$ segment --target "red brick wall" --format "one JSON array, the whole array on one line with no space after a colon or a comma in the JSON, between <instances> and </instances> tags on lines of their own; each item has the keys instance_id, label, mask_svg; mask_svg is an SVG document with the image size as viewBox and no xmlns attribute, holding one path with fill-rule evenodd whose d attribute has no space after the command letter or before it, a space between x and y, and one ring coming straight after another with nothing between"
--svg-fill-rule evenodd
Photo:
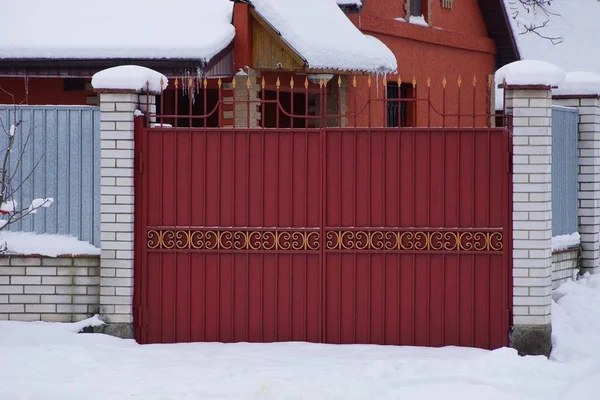
<instances>
[{"instance_id":1,"label":"red brick wall","mask_svg":"<svg viewBox=\"0 0 600 400\"><path fill-rule=\"evenodd\" d=\"M417 97L424 98L428 96L427 78L431 78L431 102L441 111L443 101L442 81L445 76L447 80L446 114L457 114L459 107L457 81L459 74L463 82L461 93L460 110L461 114L473 114L473 75L477 78L475 93L475 113L480 114L487 113L487 76L494 73L495 63L495 45L489 37L478 5L475 0L463 1L455 1L452 10L442 9L440 0L431 0L432 14L431 23L434 27L424 27L394 20L405 16L404 1L368 0L360 14L350 16L351 20L365 33L376 37L383 41L395 54L398 62L398 71L403 82L411 81L415 77L417 81ZM433 111L430 118L425 102L420 102L417 111L417 125L441 125L441 117ZM363 108L365 100L369 97L365 78L359 78L356 103L359 109ZM371 118L372 124L384 124L383 110L374 103ZM372 87L372 97L383 96L383 88L379 79L379 88ZM353 109L354 100L352 90L349 95L349 108ZM455 125L459 122L454 118L446 121L451 125ZM366 123L366 115L358 119L361 124ZM388 79L397 80L398 75L390 75Z\"/></svg>"}]
</instances>

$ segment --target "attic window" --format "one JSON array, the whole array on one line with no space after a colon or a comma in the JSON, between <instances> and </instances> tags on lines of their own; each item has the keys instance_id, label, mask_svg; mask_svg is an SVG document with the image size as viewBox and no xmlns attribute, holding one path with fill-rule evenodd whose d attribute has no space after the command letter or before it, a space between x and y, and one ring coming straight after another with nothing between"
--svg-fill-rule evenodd
<instances>
[{"instance_id":1,"label":"attic window","mask_svg":"<svg viewBox=\"0 0 600 400\"><path fill-rule=\"evenodd\" d=\"M452 9L453 4L453 0L441 0L441 3L442 9L446 9L448 10Z\"/></svg>"},{"instance_id":2,"label":"attic window","mask_svg":"<svg viewBox=\"0 0 600 400\"><path fill-rule=\"evenodd\" d=\"M423 10L423 4L422 0L411 0L410 3L410 15L413 16L419 17L423 15L424 15Z\"/></svg>"},{"instance_id":3,"label":"attic window","mask_svg":"<svg viewBox=\"0 0 600 400\"><path fill-rule=\"evenodd\" d=\"M431 10L432 6L431 1L433 0L406 0L405 7L406 5L406 21L419 25L425 26L429 26L431 22Z\"/></svg>"}]
</instances>

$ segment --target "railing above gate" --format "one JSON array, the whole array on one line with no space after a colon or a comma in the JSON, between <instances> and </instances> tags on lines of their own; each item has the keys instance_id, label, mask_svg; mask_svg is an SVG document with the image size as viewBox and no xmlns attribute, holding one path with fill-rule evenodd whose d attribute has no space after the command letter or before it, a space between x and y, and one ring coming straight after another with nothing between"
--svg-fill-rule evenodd
<instances>
[{"instance_id":1,"label":"railing above gate","mask_svg":"<svg viewBox=\"0 0 600 400\"><path fill-rule=\"evenodd\" d=\"M437 83L428 77L422 84L414 77L407 83L399 76L389 80L387 76L336 76L329 80L302 75L275 76L268 73L262 77L238 75L228 80L210 80L205 77L191 76L176 78L173 83L157 100L157 112L149 115L147 121L161 126L218 128L302 128L349 127L507 127L507 121L502 112L495 114L494 82L490 75L482 85L475 75L466 83L460 75L451 81L445 77ZM161 86L166 87L166 82L161 82Z\"/></svg>"}]
</instances>

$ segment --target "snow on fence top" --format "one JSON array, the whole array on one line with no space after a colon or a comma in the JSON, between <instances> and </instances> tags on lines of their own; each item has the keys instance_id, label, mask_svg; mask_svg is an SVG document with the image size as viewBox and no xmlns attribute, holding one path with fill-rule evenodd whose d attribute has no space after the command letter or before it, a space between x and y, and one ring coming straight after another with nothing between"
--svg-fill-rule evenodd
<instances>
[{"instance_id":1,"label":"snow on fence top","mask_svg":"<svg viewBox=\"0 0 600 400\"><path fill-rule=\"evenodd\" d=\"M6 244L8 255L22 255L29 256L33 255L50 257L67 256L96 256L100 255L100 249L87 242L80 241L75 237L59 235L30 233L26 232L14 232L2 231L0 234L0 248Z\"/></svg>"},{"instance_id":2,"label":"snow on fence top","mask_svg":"<svg viewBox=\"0 0 600 400\"><path fill-rule=\"evenodd\" d=\"M160 94L168 86L168 79L162 74L151 69L144 67L132 65L126 65L109 68L101 71L95 74L92 79L92 85L95 89L120 90L145 91L148 83L150 93Z\"/></svg>"},{"instance_id":3,"label":"snow on fence top","mask_svg":"<svg viewBox=\"0 0 600 400\"><path fill-rule=\"evenodd\" d=\"M582 71L577 71L573 72L567 73L565 80L559 87L553 91L553 95L600 95L600 75L594 73Z\"/></svg>"},{"instance_id":4,"label":"snow on fence top","mask_svg":"<svg viewBox=\"0 0 600 400\"><path fill-rule=\"evenodd\" d=\"M600 25L598 21L600 14L600 2L593 0L554 0L550 2L546 1L542 7L536 6L531 2L504 0L514 33L515 38L521 54L524 59L538 59L553 63L568 71L586 70L600 73L600 53L597 46L597 40L600 36ZM528 28L536 28L535 32L526 32ZM527 3L526 7L521 3Z\"/></svg>"},{"instance_id":5,"label":"snow on fence top","mask_svg":"<svg viewBox=\"0 0 600 400\"><path fill-rule=\"evenodd\" d=\"M97 3L74 0L19 0L2 2L0 17L0 59L158 59L171 58L201 60L209 60L229 45L234 38L235 30L232 24L233 3L228 0L171 0L167 2L160 0L103 0Z\"/></svg>"},{"instance_id":6,"label":"snow on fence top","mask_svg":"<svg viewBox=\"0 0 600 400\"><path fill-rule=\"evenodd\" d=\"M559 67L544 61L532 60L521 60L506 65L498 70L495 75L496 81L499 84L505 81L507 85L533 85L558 86L564 82L566 75L564 71Z\"/></svg>"},{"instance_id":7,"label":"snow on fence top","mask_svg":"<svg viewBox=\"0 0 600 400\"><path fill-rule=\"evenodd\" d=\"M335 0L252 0L255 9L282 37L300 56L304 58L311 69L330 69L346 71L358 71L376 73L385 73L397 71L397 63L394 54L380 41L372 36L364 35L347 17L339 7Z\"/></svg>"}]
</instances>

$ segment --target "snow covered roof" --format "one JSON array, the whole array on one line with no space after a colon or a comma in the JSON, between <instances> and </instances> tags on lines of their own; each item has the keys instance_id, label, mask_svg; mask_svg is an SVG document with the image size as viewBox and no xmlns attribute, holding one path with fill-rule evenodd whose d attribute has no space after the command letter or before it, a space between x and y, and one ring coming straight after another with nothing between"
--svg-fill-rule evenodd
<instances>
[{"instance_id":1,"label":"snow covered roof","mask_svg":"<svg viewBox=\"0 0 600 400\"><path fill-rule=\"evenodd\" d=\"M0 14L0 59L183 59L208 61L228 46L233 40L235 32L232 22L233 3L228 0L155 0L103 0L97 3L84 2L80 0L20 0L2 2Z\"/></svg>"},{"instance_id":2,"label":"snow covered roof","mask_svg":"<svg viewBox=\"0 0 600 400\"><path fill-rule=\"evenodd\" d=\"M304 59L310 69L319 70L328 69L346 71L355 71L377 73L387 73L396 71L397 63L394 55L380 40L362 33L347 17L340 8L338 4L341 0L252 0L252 3L260 17L264 19L300 57Z\"/></svg>"},{"instance_id":3,"label":"snow covered roof","mask_svg":"<svg viewBox=\"0 0 600 400\"><path fill-rule=\"evenodd\" d=\"M504 0L508 11L519 49L523 59L534 59L547 61L559 66L568 72L575 71L581 71L600 72L600 53L597 41L600 36L600 26L598 22L600 15L600 2L596 0L554 0L544 5L544 9L530 6L528 10L520 1L510 0ZM546 26L538 28L535 32L526 32L528 27L538 27L546 22Z\"/></svg>"}]
</instances>

